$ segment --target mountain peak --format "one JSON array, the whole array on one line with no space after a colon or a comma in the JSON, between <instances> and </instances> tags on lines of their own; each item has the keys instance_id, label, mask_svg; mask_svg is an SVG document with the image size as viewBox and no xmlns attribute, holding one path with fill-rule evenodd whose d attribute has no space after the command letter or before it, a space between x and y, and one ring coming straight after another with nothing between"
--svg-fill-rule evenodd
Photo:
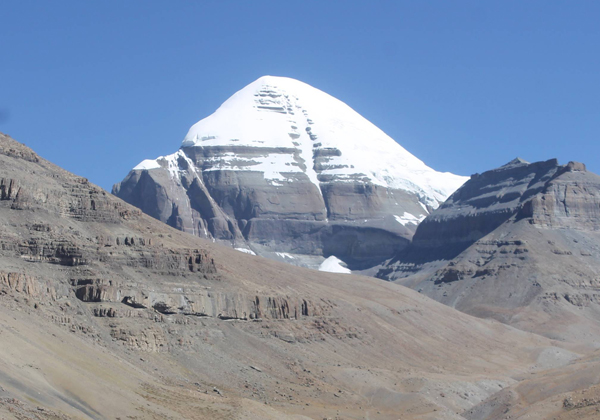
<instances>
[{"instance_id":1,"label":"mountain peak","mask_svg":"<svg viewBox=\"0 0 600 420\"><path fill-rule=\"evenodd\" d=\"M467 178L434 171L346 104L322 91L296 79L269 75L261 77L234 94L212 114L192 126L183 141L182 147L225 147L262 149L264 157L244 161L233 155L228 159L220 159L212 169L263 171L265 178L279 184L289 178L289 174L303 172L320 189L319 178L332 177L348 181L362 179L384 187L400 188L421 195L424 204L435 207L461 185ZM273 149L296 149L297 153L284 157Z\"/></svg>"},{"instance_id":2,"label":"mountain peak","mask_svg":"<svg viewBox=\"0 0 600 420\"><path fill-rule=\"evenodd\" d=\"M517 157L499 168L507 168L525 165L527 165L531 163L519 157Z\"/></svg>"},{"instance_id":3,"label":"mountain peak","mask_svg":"<svg viewBox=\"0 0 600 420\"><path fill-rule=\"evenodd\" d=\"M115 194L157 218L192 234L225 242L239 250L314 268L320 267L326 256L336 258L353 270L361 270L378 264L406 245L421 220L466 181L466 177L435 171L403 148L394 140L343 102L305 83L287 77L263 76L241 89L224 102L214 113L192 125L177 153L140 163L114 190Z\"/></svg>"},{"instance_id":4,"label":"mountain peak","mask_svg":"<svg viewBox=\"0 0 600 420\"><path fill-rule=\"evenodd\" d=\"M263 75L247 86L258 84L267 84L274 83L272 84L281 83L298 83L307 84L296 79L284 76Z\"/></svg>"}]
</instances>

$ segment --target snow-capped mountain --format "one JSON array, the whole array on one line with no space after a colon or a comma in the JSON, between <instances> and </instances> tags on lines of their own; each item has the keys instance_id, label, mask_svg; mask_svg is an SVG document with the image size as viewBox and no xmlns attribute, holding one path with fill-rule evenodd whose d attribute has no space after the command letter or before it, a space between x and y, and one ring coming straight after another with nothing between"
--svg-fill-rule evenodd
<instances>
[{"instance_id":1,"label":"snow-capped mountain","mask_svg":"<svg viewBox=\"0 0 600 420\"><path fill-rule=\"evenodd\" d=\"M115 194L170 225L200 236L227 242L239 249L302 265L322 267L324 259L331 256L355 269L364 269L379 263L406 245L420 221L466 181L466 177L434 171L344 103L321 91L297 80L280 77L264 76L234 94L216 112L192 126L177 153L142 162L113 190Z\"/></svg>"}]
</instances>

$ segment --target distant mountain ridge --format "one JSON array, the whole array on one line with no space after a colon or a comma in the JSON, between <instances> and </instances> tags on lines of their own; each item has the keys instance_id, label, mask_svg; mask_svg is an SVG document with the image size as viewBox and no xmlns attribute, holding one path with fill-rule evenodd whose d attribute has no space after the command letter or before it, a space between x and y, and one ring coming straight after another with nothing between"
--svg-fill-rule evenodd
<instances>
[{"instance_id":1,"label":"distant mountain ridge","mask_svg":"<svg viewBox=\"0 0 600 420\"><path fill-rule=\"evenodd\" d=\"M434 171L345 104L321 91L294 79L264 76L233 95L216 112L192 126L178 151L171 155L145 160L135 167L122 182L114 186L113 193L152 216L181 230L230 245L241 250L296 264L315 268L331 266L332 261L339 261L353 270L363 270L381 263L406 246L419 223L468 178ZM323 265L325 258L335 259Z\"/></svg>"}]
</instances>

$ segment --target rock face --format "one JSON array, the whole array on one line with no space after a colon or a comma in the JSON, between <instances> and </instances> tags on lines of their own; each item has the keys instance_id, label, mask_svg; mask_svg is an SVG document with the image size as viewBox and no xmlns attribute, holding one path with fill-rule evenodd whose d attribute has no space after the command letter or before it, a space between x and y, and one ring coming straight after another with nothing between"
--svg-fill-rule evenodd
<instances>
[{"instance_id":1,"label":"rock face","mask_svg":"<svg viewBox=\"0 0 600 420\"><path fill-rule=\"evenodd\" d=\"M600 177L587 171L583 164L572 162L562 166L555 160L530 164L517 158L503 167L474 176L420 224L409 247L399 254L389 266L379 272L378 276L410 286L442 302L474 315L495 318L520 328L545 334L554 338L569 339L585 336L587 331L599 333L600 311ZM600 340L593 338L594 345L600 346Z\"/></svg>"},{"instance_id":2,"label":"rock face","mask_svg":"<svg viewBox=\"0 0 600 420\"><path fill-rule=\"evenodd\" d=\"M236 93L213 114L191 127L179 151L171 155L144 161L134 168L122 182L114 186L113 193L152 216L178 229L265 256L315 268L328 257L335 256L355 270L365 269L388 259L407 245L418 223L464 182L467 178L432 170L389 137L342 102L308 85L292 79L264 76Z\"/></svg>"}]
</instances>

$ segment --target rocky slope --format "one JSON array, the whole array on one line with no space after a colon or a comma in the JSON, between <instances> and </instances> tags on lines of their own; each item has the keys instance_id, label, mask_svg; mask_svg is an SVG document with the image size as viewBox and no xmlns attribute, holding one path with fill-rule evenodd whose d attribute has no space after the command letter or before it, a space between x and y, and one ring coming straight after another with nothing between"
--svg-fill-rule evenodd
<instances>
[{"instance_id":1,"label":"rocky slope","mask_svg":"<svg viewBox=\"0 0 600 420\"><path fill-rule=\"evenodd\" d=\"M552 367L559 368L580 355L576 344L560 343L491 321L471 317L396 284L358 276L321 273L241 253L168 227L88 182L49 163L10 138L0 136L0 417L10 419L122 418L143 419L282 419L286 418L393 419L458 419L507 387L514 386L526 376ZM598 383L589 376L572 390Z\"/></svg>"},{"instance_id":2,"label":"rocky slope","mask_svg":"<svg viewBox=\"0 0 600 420\"><path fill-rule=\"evenodd\" d=\"M363 270L388 259L407 245L418 223L463 183L467 178L432 170L380 130L342 102L304 83L288 78L265 76L250 84L227 100L215 113L192 126L178 151L174 154L140 162L122 182L114 186L113 193L146 213L183 231L229 244L234 247L274 259L316 268L328 257L340 260L353 270Z\"/></svg>"},{"instance_id":3,"label":"rocky slope","mask_svg":"<svg viewBox=\"0 0 600 420\"><path fill-rule=\"evenodd\" d=\"M537 332L555 339L584 341L595 348L600 345L600 177L587 171L583 164L573 162L562 166L555 160L530 164L517 159L500 168L475 175L424 221L419 226L410 247L400 254L379 276L410 286L433 298L467 313L483 317L491 317L524 330Z\"/></svg>"},{"instance_id":4,"label":"rocky slope","mask_svg":"<svg viewBox=\"0 0 600 420\"><path fill-rule=\"evenodd\" d=\"M597 351L588 356L564 366L533 374L524 377L518 382L502 390L463 414L465 418L470 420L483 419L493 420L514 419L551 419L562 420L595 419L600 417L600 352Z\"/></svg>"}]
</instances>

